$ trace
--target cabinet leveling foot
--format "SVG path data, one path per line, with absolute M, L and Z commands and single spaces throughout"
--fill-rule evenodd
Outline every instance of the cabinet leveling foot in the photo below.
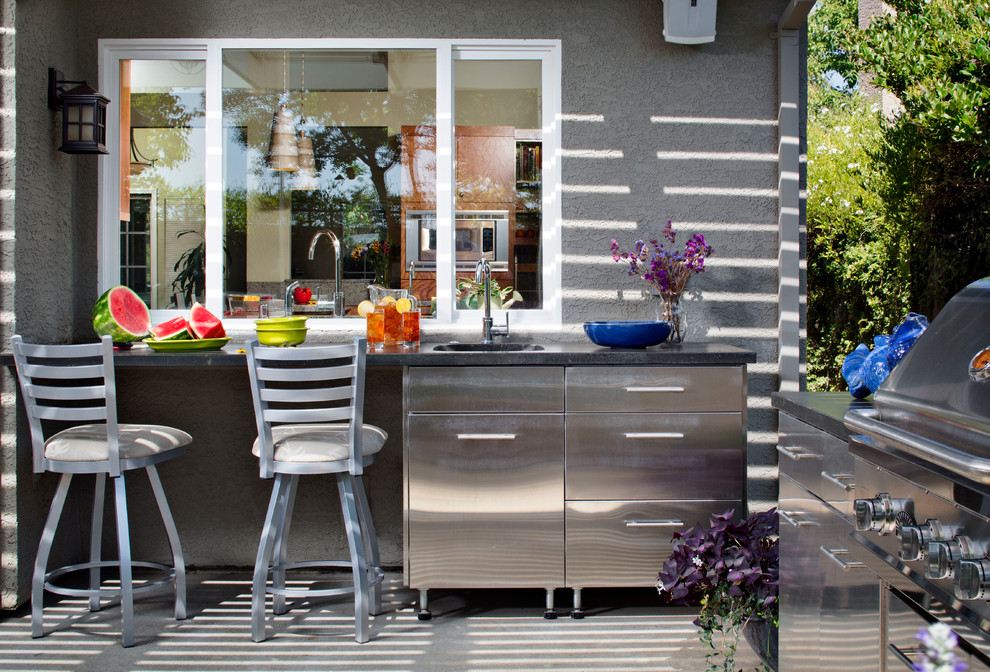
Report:
M 582 607 L 581 594 L 581 588 L 573 588 L 573 606 L 569 616 L 573 619 L 584 619 L 584 611 Z
M 557 618 L 557 612 L 554 607 L 554 588 L 546 588 L 546 604 L 544 612 L 544 619 L 552 620 Z
M 417 615 L 418 620 L 423 621 L 431 620 L 432 614 L 428 607 L 428 590 L 419 590 L 419 608 Z

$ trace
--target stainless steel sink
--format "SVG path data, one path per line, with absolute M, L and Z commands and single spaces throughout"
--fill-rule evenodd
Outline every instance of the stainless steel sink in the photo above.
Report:
M 508 352 L 531 351 L 541 351 L 545 349 L 542 345 L 526 343 L 519 343 L 506 342 L 489 344 L 481 343 L 452 343 L 436 345 L 432 348 L 434 351 L 447 352 Z

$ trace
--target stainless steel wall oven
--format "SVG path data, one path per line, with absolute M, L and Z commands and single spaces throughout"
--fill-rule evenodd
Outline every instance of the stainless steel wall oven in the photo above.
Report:
M 476 263 L 482 256 L 488 259 L 493 271 L 507 271 L 509 258 L 509 217 L 507 211 L 460 211 L 455 214 L 454 249 L 457 272 L 473 271 Z M 416 269 L 430 271 L 436 269 L 437 249 L 437 226 L 436 213 L 432 211 L 408 211 L 406 215 L 405 229 L 406 247 L 410 256 L 405 262 L 414 261 Z

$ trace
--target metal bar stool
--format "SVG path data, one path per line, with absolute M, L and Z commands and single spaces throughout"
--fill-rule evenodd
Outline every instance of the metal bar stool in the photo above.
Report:
M 156 467 L 158 463 L 183 455 L 192 436 L 169 426 L 118 423 L 117 416 L 112 339 L 105 335 L 100 343 L 76 345 L 41 345 L 24 343 L 20 336 L 12 336 L 14 359 L 31 433 L 34 473 L 51 472 L 62 474 L 40 541 L 32 579 L 31 608 L 32 637 L 43 637 L 43 592 L 89 598 L 89 610 L 99 611 L 101 598 L 121 598 L 123 647 L 134 645 L 133 596 L 167 585 L 175 587 L 175 617 L 178 621 L 186 618 L 185 564 L 177 532 Z M 124 472 L 144 467 L 149 479 L 171 548 L 172 565 L 132 560 Z M 91 524 L 89 561 L 48 571 L 47 566 L 58 523 L 62 513 L 72 478 L 77 474 L 95 474 L 96 483 Z M 101 560 L 101 546 L 106 476 L 113 482 L 119 560 Z M 81 570 L 89 570 L 89 587 L 73 588 L 55 585 L 56 578 Z M 166 571 L 166 577 L 134 586 L 134 567 Z M 119 586 L 102 585 L 101 568 L 119 567 Z M 47 436 L 44 421 L 74 424 Z
M 369 640 L 371 616 L 381 612 L 381 582 L 384 576 L 380 567 L 377 539 L 362 481 L 363 468 L 373 463 L 388 436 L 382 429 L 363 423 L 366 341 L 358 337 L 350 344 L 285 348 L 263 347 L 255 340 L 245 345 L 258 433 L 251 452 L 259 458 L 261 478 L 275 480 L 257 555 L 252 588 L 252 639 L 257 642 L 265 639 L 265 595 L 273 594 L 273 612 L 286 613 L 285 598 L 312 598 L 354 593 L 355 639 L 361 643 Z M 287 562 L 287 542 L 299 476 L 306 474 L 336 474 L 351 560 Z M 286 570 L 343 567 L 351 569 L 352 584 L 324 589 L 286 588 Z

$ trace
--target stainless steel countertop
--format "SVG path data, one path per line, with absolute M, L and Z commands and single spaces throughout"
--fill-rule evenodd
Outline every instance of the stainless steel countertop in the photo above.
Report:
M 777 392 L 772 395 L 772 407 L 843 440 L 848 440 L 850 432 L 843 422 L 843 417 L 849 409 L 869 409 L 873 407 L 872 397 L 858 401 L 847 392 Z

